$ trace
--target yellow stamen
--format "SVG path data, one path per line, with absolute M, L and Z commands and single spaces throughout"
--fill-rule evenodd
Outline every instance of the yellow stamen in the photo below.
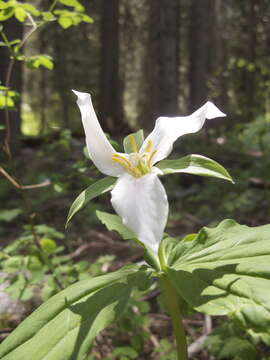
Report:
M 124 157 L 118 154 L 113 154 L 112 159 L 112 161 L 117 162 L 121 164 L 123 166 L 128 170 L 130 170 L 132 166 L 130 162 Z
M 133 153 L 137 153 L 138 152 L 138 148 L 134 135 L 130 135 L 129 134 L 128 139 L 130 143 L 131 147 Z
M 151 151 L 152 145 L 152 141 L 150 138 L 147 143 L 147 144 L 145 152 L 150 153 Z
M 152 160 L 154 156 L 157 152 L 157 150 L 154 150 L 150 156 L 148 162 L 148 166 L 151 167 L 152 165 Z

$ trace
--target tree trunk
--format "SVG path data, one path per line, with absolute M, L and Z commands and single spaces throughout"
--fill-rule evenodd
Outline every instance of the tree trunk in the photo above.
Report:
M 178 100 L 179 78 L 179 56 L 180 34 L 180 0 L 158 0 L 158 16 L 156 17 L 157 21 L 158 41 L 157 54 L 155 61 L 159 61 L 158 82 L 158 111 L 160 115 L 166 115 L 170 116 L 177 115 L 178 111 Z
M 121 85 L 119 71 L 119 0 L 101 0 L 101 22 L 100 27 L 101 49 L 101 60 L 100 81 L 99 104 L 99 118 L 104 131 L 108 131 L 111 133 L 118 134 L 123 132 L 123 119 L 122 96 Z
M 1 135 L 1 142 L 4 146 L 5 139 L 8 140 L 11 152 L 13 152 L 17 150 L 19 146 L 19 140 L 21 132 L 21 103 L 22 81 L 22 61 L 15 61 L 10 73 L 10 77 L 8 79 L 8 69 L 11 61 L 9 52 L 7 47 L 1 49 L 2 55 L 0 58 L 0 75 L 1 85 L 8 85 L 10 89 L 14 90 L 18 92 L 20 96 L 16 103 L 16 109 L 14 112 L 13 110 L 8 112 L 9 125 L 6 127 L 9 127 L 9 139 L 7 139 L 7 131 Z M 4 29 L 3 29 L 9 41 L 17 39 L 21 39 L 23 35 L 23 25 L 15 19 L 11 18 L 3 23 Z M 0 110 L 1 124 L 5 124 L 6 120 L 6 110 Z M 8 81 L 8 84 L 5 83 Z
M 140 86 L 142 94 L 140 104 L 140 109 L 138 121 L 143 127 L 149 131 L 152 129 L 154 119 L 159 116 L 174 116 L 178 114 L 179 75 L 179 56 L 180 34 L 180 0 L 168 0 L 165 2 L 162 0 L 156 0 L 149 3 L 148 14 L 148 25 L 144 56 L 143 60 L 141 85 Z
M 200 1 L 194 0 L 190 0 L 190 22 L 189 45 L 189 49 L 190 65 L 189 69 L 190 89 L 190 111 L 193 111 L 205 102 L 208 94 L 207 83 L 207 77 L 209 69 L 209 54 L 210 46 L 208 38 L 209 38 L 209 9 L 211 5 L 209 7 L 209 0 Z

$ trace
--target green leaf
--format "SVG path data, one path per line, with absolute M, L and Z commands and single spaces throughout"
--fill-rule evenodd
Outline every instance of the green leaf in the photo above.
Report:
M 113 187 L 117 179 L 112 177 L 107 177 L 102 179 L 91 185 L 80 194 L 75 200 L 71 206 L 68 214 L 67 219 L 66 226 L 77 212 L 81 209 L 91 200 L 102 194 L 112 190 Z
M 83 14 L 82 17 L 83 21 L 87 23 L 93 23 L 94 22 L 93 18 L 85 14 Z
M 173 160 L 164 160 L 159 162 L 156 166 L 161 169 L 164 175 L 168 174 L 177 173 L 185 173 L 202 176 L 207 176 L 219 178 L 234 182 L 233 180 L 225 168 L 213 160 L 209 158 L 200 155 L 192 154 L 194 155 L 189 155 L 179 159 Z
M 219 354 L 218 355 L 218 359 L 227 359 L 231 358 L 235 359 L 256 360 L 258 360 L 258 355 L 255 347 L 252 343 L 245 339 L 243 339 L 236 337 L 228 337 L 230 338 L 226 338 L 226 342 L 223 341 L 222 345 L 223 345 Z
M 58 18 L 58 22 L 61 27 L 65 29 L 66 29 L 73 25 L 73 21 L 71 17 L 67 16 L 61 16 Z
M 23 4 L 20 4 L 21 7 L 32 15 L 34 16 L 38 16 L 40 15 L 40 11 L 35 7 L 31 4 L 27 3 Z
M 150 273 L 146 267 L 140 267 L 133 265 L 115 272 L 105 275 L 81 281 L 67 288 L 51 298 L 42 305 L 17 327 L 14 332 L 9 335 L 1 345 L 0 352 L 0 356 L 1 360 L 12 360 L 16 359 L 25 360 L 29 360 L 29 353 L 34 360 L 63 360 L 72 359 L 81 360 L 86 359 L 90 347 L 96 335 L 107 326 L 120 317 L 126 306 L 133 288 L 139 286 L 142 281 L 149 279 Z
M 38 56 L 39 66 L 42 66 L 50 70 L 52 70 L 54 68 L 54 64 L 51 57 L 47 55 L 40 55 Z
M 26 63 L 29 68 L 38 68 L 41 66 L 45 67 L 50 70 L 52 70 L 54 66 L 53 61 L 51 56 L 47 55 L 34 55 L 36 56 L 27 57 L 26 59 Z
M 0 9 L 4 9 L 8 7 L 8 4 L 2 0 L 0 0 Z
M 15 16 L 18 21 L 23 22 L 24 22 L 27 15 L 25 10 L 21 7 L 16 7 L 15 10 Z
M 138 357 L 138 353 L 132 348 L 128 346 L 125 346 L 121 347 L 117 347 L 117 348 L 113 350 L 113 355 L 118 357 L 121 356 L 127 356 L 128 359 L 137 359 Z
M 136 152 L 132 148 L 132 142 L 130 141 L 131 137 L 134 139 L 138 149 L 139 150 L 144 141 L 144 134 L 142 129 L 136 132 L 131 134 L 124 138 L 123 143 L 125 153 L 129 153 Z
M 119 233 L 121 237 L 125 240 L 130 239 L 135 239 L 136 235 L 123 224 L 121 218 L 117 215 L 112 214 L 105 212 L 100 211 L 96 211 L 96 214 L 101 223 L 105 225 L 109 231 L 115 231 Z
M 179 294 L 192 307 L 199 311 L 212 315 L 230 315 L 246 327 L 259 332 L 270 328 L 270 294 L 268 290 L 270 286 L 270 243 L 269 239 L 270 233 L 270 225 L 251 227 L 240 225 L 232 220 L 225 220 L 215 228 L 203 228 L 192 242 L 180 241 L 170 252 L 168 263 L 168 274 Z
M 15 107 L 15 104 L 12 98 L 8 96 L 2 95 L 0 93 L 0 108 L 11 108 L 11 109 Z
M 52 239 L 48 238 L 43 238 L 39 240 L 39 242 L 43 251 L 47 254 L 50 254 L 56 251 L 57 246 L 56 242 Z
M 51 21 L 55 19 L 54 15 L 50 12 L 42 12 L 42 16 L 44 21 Z
M 9 210 L 1 210 L 0 213 L 0 221 L 4 221 L 9 222 L 16 218 L 19 215 L 23 212 L 21 209 L 17 208 Z
M 15 9 L 14 7 L 7 7 L 0 11 L 0 21 L 4 21 L 8 19 L 14 15 Z
M 78 0 L 59 0 L 60 3 L 67 6 L 72 7 L 77 11 L 81 12 L 84 11 L 84 7 L 82 6 Z

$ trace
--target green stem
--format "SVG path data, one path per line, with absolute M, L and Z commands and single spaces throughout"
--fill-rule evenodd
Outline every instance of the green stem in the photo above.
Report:
M 161 278 L 161 283 L 163 290 L 163 295 L 165 299 L 168 311 L 172 321 L 173 329 L 176 342 L 177 354 L 177 360 L 188 360 L 187 346 L 185 332 L 183 325 L 182 316 L 180 312 L 179 307 L 178 298 L 174 288 L 171 283 L 167 276 L 164 274 Z
M 58 0 L 54 0 L 48 11 L 49 12 L 53 12 L 53 11 L 56 6 L 58 2 Z

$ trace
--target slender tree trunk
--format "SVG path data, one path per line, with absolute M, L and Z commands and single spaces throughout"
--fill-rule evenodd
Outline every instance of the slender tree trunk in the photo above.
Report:
M 255 84 L 256 78 L 256 66 L 255 61 L 256 63 L 257 41 L 257 30 L 258 20 L 257 11 L 257 7 L 259 7 L 257 0 L 253 0 L 250 4 L 249 13 L 249 27 L 248 25 L 249 33 L 249 43 L 247 48 L 248 50 L 247 58 L 249 62 L 249 64 L 254 66 L 254 70 L 246 72 L 246 83 L 247 93 L 248 107 L 249 111 L 248 112 L 248 116 L 252 117 L 255 111 L 256 106 L 255 102 L 256 82 Z
M 189 46 L 190 66 L 189 70 L 190 88 L 190 110 L 193 111 L 205 101 L 208 95 L 207 82 L 207 78 L 209 67 L 209 49 L 210 51 L 209 42 L 209 0 L 200 1 L 194 0 L 190 0 L 190 23 Z
M 179 78 L 179 56 L 180 34 L 180 0 L 159 0 L 158 3 L 157 27 L 159 38 L 157 50 L 157 56 L 155 61 L 159 62 L 158 80 L 158 84 L 157 84 L 159 92 L 158 97 L 158 111 L 160 115 L 176 115 L 178 111 L 178 100 Z
M 100 81 L 99 104 L 99 118 L 104 130 L 111 133 L 120 134 L 123 130 L 123 119 L 122 96 L 119 67 L 119 0 L 101 0 L 101 22 L 100 27 L 101 49 L 101 60 Z
M 16 103 L 16 110 L 9 111 L 10 142 L 11 153 L 17 150 L 19 146 L 19 140 L 21 132 L 21 103 L 22 81 L 22 61 L 15 61 L 11 74 L 9 81 L 9 88 L 18 92 L 20 96 Z M 23 25 L 13 18 L 8 20 L 3 23 L 4 27 L 4 31 L 9 41 L 16 39 L 21 39 L 23 35 Z M 0 66 L 0 79 L 2 85 L 6 85 L 7 75 L 9 65 L 11 60 L 10 57 L 10 53 L 6 47 L 1 49 Z M 1 124 L 5 124 L 5 119 L 6 117 L 5 110 L 0 110 L 0 114 Z M 0 131 L 2 132 L 1 138 L 1 142 L 4 143 L 5 137 L 4 131 Z
M 225 112 L 229 111 L 228 106 L 228 81 L 226 76 L 227 74 L 228 50 L 228 39 L 226 38 L 228 35 L 228 23 L 227 14 L 228 4 L 222 0 L 209 0 L 209 11 L 208 15 L 211 20 L 209 25 L 208 36 L 207 57 L 208 55 L 207 66 L 209 72 L 205 80 L 207 84 L 207 92 L 211 100 L 213 101 Z M 220 119 L 218 123 L 215 123 L 215 126 L 221 126 L 228 125 L 228 122 L 225 117 L 224 119 Z
M 146 130 L 151 130 L 155 118 L 162 115 L 172 116 L 178 114 L 179 75 L 180 27 L 180 0 L 156 0 L 149 3 L 148 14 L 148 35 L 146 39 L 144 58 L 142 69 L 141 90 L 143 99 L 140 103 L 141 107 L 139 115 L 139 122 Z

